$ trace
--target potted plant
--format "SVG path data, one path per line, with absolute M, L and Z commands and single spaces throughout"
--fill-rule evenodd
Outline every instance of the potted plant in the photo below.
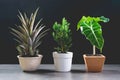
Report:
M 49 30 L 48 29 L 44 30 L 43 32 L 43 30 L 45 26 L 41 25 L 41 20 L 43 19 L 41 19 L 35 24 L 36 15 L 37 15 L 38 10 L 37 8 L 35 12 L 31 14 L 30 18 L 27 17 L 26 13 L 22 14 L 20 11 L 18 17 L 21 23 L 21 25 L 16 25 L 17 28 L 11 28 L 11 33 L 16 37 L 15 40 L 16 42 L 17 40 L 18 46 L 16 48 L 19 54 L 18 56 L 17 56 L 19 60 L 20 66 L 21 67 L 23 71 L 35 71 L 39 66 L 41 62 L 41 60 L 43 56 L 37 53 L 39 53 L 39 50 L 37 49 L 39 45 L 40 45 L 42 41 L 40 40 L 47 34 L 45 33 Z
M 83 56 L 85 63 L 85 64 L 87 71 L 99 72 L 102 71 L 102 67 L 104 66 L 105 58 L 105 56 L 101 54 L 96 54 L 96 50 L 95 50 L 96 48 L 100 50 L 100 53 L 102 53 L 102 51 L 104 44 L 104 39 L 102 35 L 102 30 L 101 26 L 102 27 L 99 23 L 100 22 L 108 22 L 109 20 L 110 19 L 103 17 L 105 16 L 97 17 L 93 17 L 87 16 L 89 17 L 83 16 L 79 22 L 78 21 L 77 30 L 78 30 L 80 29 L 82 34 L 85 35 L 86 39 L 90 41 L 90 42 L 93 46 L 93 54 L 84 54 Z
M 58 45 L 59 46 L 55 48 L 56 50 L 57 51 L 53 52 L 54 63 L 56 70 L 57 71 L 66 72 L 71 70 L 72 61 L 73 53 L 71 52 L 69 52 L 69 48 L 70 48 L 72 44 L 71 31 L 69 28 L 70 22 L 69 24 L 65 18 L 62 19 L 62 24 L 58 24 L 57 22 L 54 23 L 53 28 L 53 33 L 52 34 L 55 41 L 56 41 Z

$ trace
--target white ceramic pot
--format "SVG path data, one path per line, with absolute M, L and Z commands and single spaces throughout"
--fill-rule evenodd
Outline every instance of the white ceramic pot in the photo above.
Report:
M 23 71 L 33 71 L 37 70 L 41 62 L 41 60 L 43 56 L 42 55 L 38 55 L 38 57 L 22 57 L 18 55 L 17 58 L 18 56 L 20 67 L 21 67 Z
M 67 72 L 71 70 L 72 65 L 72 61 L 73 53 L 71 52 L 63 53 L 53 52 L 54 63 L 56 71 L 65 72 Z

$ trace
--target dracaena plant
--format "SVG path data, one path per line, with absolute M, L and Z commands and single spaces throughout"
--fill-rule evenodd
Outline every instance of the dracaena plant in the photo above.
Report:
M 37 13 L 39 9 L 37 8 L 35 12 L 31 14 L 30 18 L 25 14 L 27 13 L 22 14 L 20 11 L 18 17 L 21 23 L 21 25 L 16 25 L 16 28 L 11 28 L 11 33 L 16 37 L 15 40 L 16 42 L 17 40 L 18 46 L 16 48 L 20 55 L 23 56 L 31 57 L 33 56 L 37 56 L 37 55 L 39 51 L 37 48 L 41 43 L 42 42 L 41 39 L 45 36 L 47 31 L 49 30 L 47 29 L 43 31 L 43 30 L 45 26 L 41 24 L 41 20 L 43 19 L 40 19 L 35 25 L 35 21 Z
M 85 35 L 86 39 L 88 39 L 93 46 L 93 55 L 95 55 L 96 54 L 95 49 L 95 47 L 99 49 L 102 54 L 102 50 L 104 45 L 104 39 L 102 33 L 102 26 L 98 23 L 101 22 L 105 22 L 105 23 L 109 21 L 109 18 L 105 18 L 104 16 L 98 17 L 93 17 L 87 16 L 89 17 L 83 16 L 79 22 L 78 22 L 77 26 L 77 30 L 79 30 L 80 29 L 82 34 Z
M 65 18 L 62 19 L 62 24 L 60 24 L 56 22 L 54 23 L 53 28 L 53 33 L 52 34 L 55 41 L 56 41 L 58 45 L 59 46 L 55 48 L 58 52 L 65 53 L 68 51 L 72 44 L 72 41 L 71 34 L 72 36 L 71 31 L 69 27 L 70 23 L 69 24 Z

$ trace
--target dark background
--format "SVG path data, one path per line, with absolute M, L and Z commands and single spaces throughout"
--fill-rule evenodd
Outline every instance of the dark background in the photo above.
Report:
M 120 37 L 119 39 L 120 31 L 120 0 L 0 0 L 0 63 L 3 64 L 9 63 L 10 64 L 18 63 L 17 57 L 16 56 L 18 55 L 16 50 L 15 48 L 17 44 L 16 43 L 13 39 L 14 38 L 13 35 L 10 34 L 10 30 L 9 27 L 16 27 L 13 25 L 18 24 L 19 24 L 19 21 L 17 16 L 18 14 L 18 10 L 22 11 L 20 12 L 26 12 L 29 16 L 31 12 L 33 12 L 38 7 L 40 7 L 37 18 L 37 20 L 41 18 L 43 18 L 43 22 L 46 26 L 48 28 L 52 28 L 53 23 L 56 21 L 61 22 L 61 20 L 64 16 L 71 24 L 70 27 L 72 30 L 73 45 L 72 46 L 70 50 L 70 51 L 74 52 L 73 63 L 77 64 L 84 63 L 83 60 L 82 55 L 85 53 L 92 54 L 92 45 L 87 41 L 83 35 L 81 35 L 80 31 L 76 31 L 76 25 L 77 23 L 83 15 L 88 16 L 104 16 L 110 18 L 110 22 L 108 23 L 101 23 L 101 24 L 103 27 L 103 35 L 105 40 L 105 44 L 103 50 L 103 54 L 107 57 L 106 62 L 106 63 L 111 64 L 111 63 L 118 64 L 120 63 L 120 50 L 119 52 L 120 46 L 119 48 L 120 42 Z M 49 34 L 43 39 L 43 43 L 42 44 L 39 48 L 40 49 L 40 53 L 44 56 L 42 60 L 42 63 L 53 63 L 52 52 L 55 50 L 53 49 L 56 45 L 51 35 L 52 30 L 50 30 Z M 98 53 L 100 52 L 98 51 L 97 51 Z

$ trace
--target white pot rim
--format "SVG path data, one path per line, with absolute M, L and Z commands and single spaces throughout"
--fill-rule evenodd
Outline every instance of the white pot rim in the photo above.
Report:
M 74 52 L 69 51 L 65 53 L 60 53 L 56 51 L 52 52 L 54 53 L 63 54 L 70 54 Z
M 44 56 L 40 54 L 37 55 L 39 56 L 33 57 L 23 57 L 19 55 L 18 54 L 17 58 L 39 58 Z
M 61 53 L 59 53 L 55 51 L 54 53 L 53 51 L 53 57 L 56 58 L 72 58 L 73 56 L 73 52 Z

